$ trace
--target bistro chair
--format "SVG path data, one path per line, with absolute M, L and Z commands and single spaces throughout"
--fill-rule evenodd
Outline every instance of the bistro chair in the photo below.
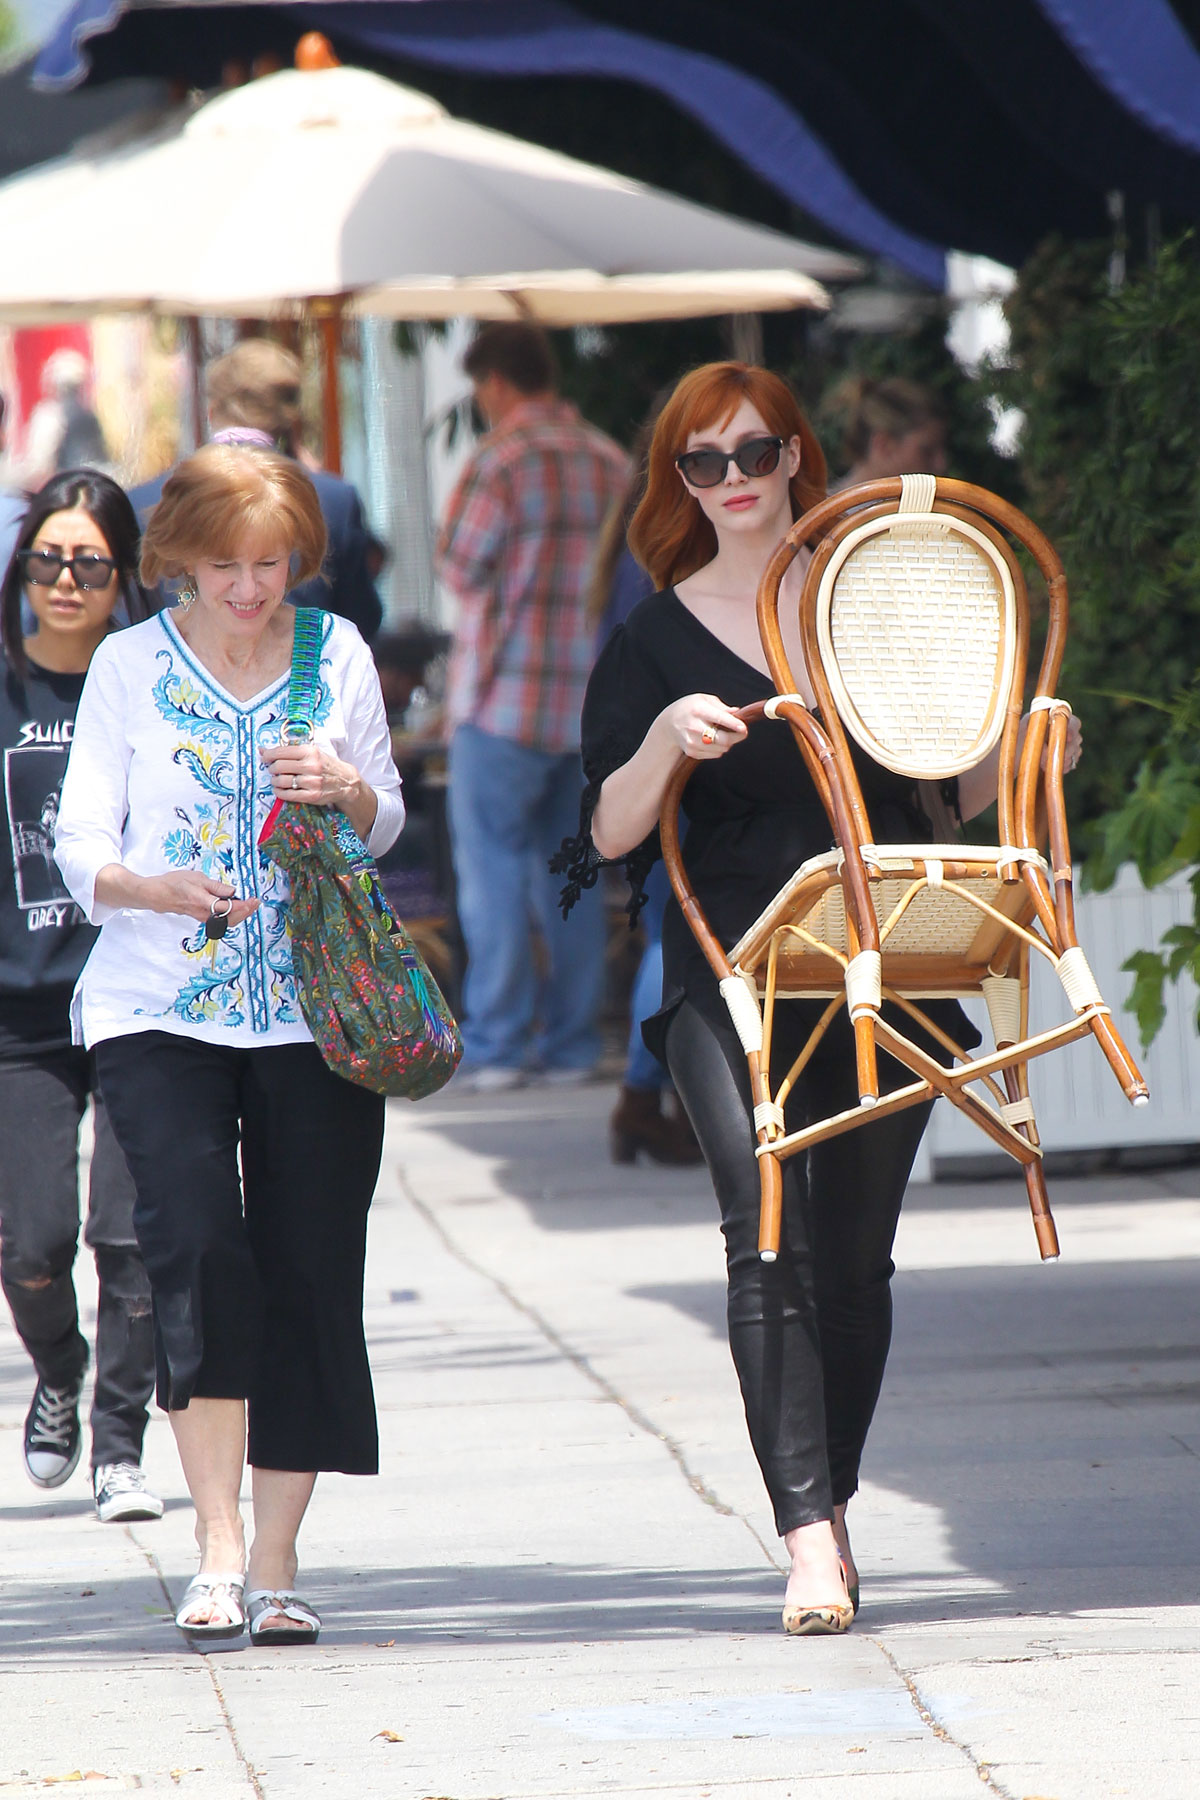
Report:
M 695 762 L 683 757 L 664 795 L 660 827 L 664 858 L 677 899 L 714 972 L 749 1063 L 762 1196 L 759 1255 L 774 1261 L 779 1242 L 783 1160 L 825 1139 L 941 1096 L 1023 1166 L 1041 1257 L 1059 1255 L 1028 1080 L 1028 1061 L 1092 1035 L 1132 1105 L 1146 1105 L 1149 1090 L 1112 1020 L 1075 932 L 1072 867 L 1062 789 L 1070 705 L 1055 694 L 1067 626 L 1067 585 L 1059 557 L 1032 521 L 1002 499 L 968 483 L 913 474 L 866 482 L 827 498 L 798 520 L 777 550 L 759 586 L 757 622 L 777 695 L 738 713 L 749 726 L 790 729 L 831 820 L 834 848 L 803 863 L 728 952 L 715 938 L 694 895 L 680 853 L 677 808 Z M 876 843 L 850 752 L 850 738 L 876 762 L 938 795 L 942 784 L 996 758 L 997 845 Z M 842 1006 L 853 1023 L 859 1097 L 858 1106 L 792 1131 L 783 1118 L 788 1094 Z M 798 694 L 779 626 L 780 583 L 795 557 L 812 548 L 799 603 L 800 636 L 816 711 Z M 986 1002 L 995 1048 L 968 1053 L 932 1021 L 922 1001 L 978 997 Z M 800 1055 L 787 1070 L 771 1066 L 775 1007 L 794 999 L 827 1001 Z M 1045 644 L 1021 742 L 1030 624 L 1028 593 L 1017 549 L 1030 557 L 1047 585 L 1049 615 Z M 1070 1018 L 1033 1034 L 1029 1028 L 1029 971 L 1031 956 L 1046 958 L 1061 980 Z M 880 1013 L 887 1000 L 954 1058 L 947 1068 Z M 881 1050 L 902 1065 L 912 1079 L 881 1095 L 877 1059 Z

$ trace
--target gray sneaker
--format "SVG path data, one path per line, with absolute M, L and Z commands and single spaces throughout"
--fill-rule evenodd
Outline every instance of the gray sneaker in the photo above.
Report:
M 39 1379 L 25 1423 L 23 1450 L 24 1466 L 31 1481 L 41 1489 L 55 1489 L 68 1480 L 79 1461 L 82 1441 L 79 1411 L 83 1380 L 82 1375 L 67 1387 L 55 1388 Z
M 109 1465 L 100 1465 L 93 1471 L 93 1487 L 98 1518 L 102 1522 L 124 1522 L 162 1518 L 164 1510 L 164 1501 L 147 1488 L 141 1467 L 132 1463 L 122 1462 Z

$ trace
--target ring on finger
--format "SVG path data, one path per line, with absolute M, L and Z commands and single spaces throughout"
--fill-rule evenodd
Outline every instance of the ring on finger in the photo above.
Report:
M 300 786 L 300 779 L 298 775 L 294 774 L 292 778 L 292 787 L 293 791 L 298 790 Z
M 707 727 L 700 733 L 701 742 L 707 745 L 713 745 L 716 741 L 716 732 L 712 727 Z

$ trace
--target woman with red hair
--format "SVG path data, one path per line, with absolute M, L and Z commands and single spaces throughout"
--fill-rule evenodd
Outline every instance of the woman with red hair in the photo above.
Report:
M 789 732 L 762 725 L 750 733 L 732 711 L 774 693 L 756 623 L 755 592 L 769 558 L 794 521 L 826 493 L 825 457 L 790 388 L 762 368 L 724 361 L 684 376 L 659 418 L 650 449 L 647 488 L 630 526 L 629 544 L 660 590 L 637 606 L 607 642 L 591 678 L 583 715 L 583 755 L 587 780 L 581 837 L 564 847 L 565 903 L 596 878 L 602 860 L 624 859 L 638 909 L 643 878 L 658 854 L 657 821 L 663 793 L 681 750 L 701 763 L 685 791 L 688 872 L 716 935 L 731 947 L 802 861 L 831 847 L 831 827 Z M 752 1442 L 791 1562 L 782 1622 L 795 1635 L 845 1631 L 857 1607 L 857 1581 L 844 1520 L 890 1347 L 892 1247 L 900 1205 L 929 1109 L 917 1108 L 822 1144 L 786 1165 L 782 1242 L 778 1261 L 766 1265 L 757 1254 L 759 1187 L 746 1060 L 707 962 L 673 900 L 664 923 L 664 1004 L 644 1028 L 647 1043 L 666 1064 L 705 1154 L 721 1210 L 729 1274 L 728 1329 Z M 788 1129 L 857 1104 L 852 1037 L 843 1017 L 827 1034 L 789 1099 Z M 911 784 L 863 759 L 858 770 L 873 824 L 888 841 L 929 841 L 933 835 Z M 796 558 L 784 579 L 779 617 L 791 665 L 806 690 L 797 605 L 805 558 Z M 776 1015 L 775 1039 L 782 1067 L 796 1057 L 819 1009 L 797 1002 Z M 971 1035 L 954 1007 L 948 1023 Z

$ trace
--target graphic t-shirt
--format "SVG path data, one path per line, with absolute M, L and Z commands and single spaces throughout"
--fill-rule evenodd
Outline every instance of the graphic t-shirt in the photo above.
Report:
M 0 1060 L 69 1046 L 71 1039 L 69 1012 L 72 989 L 97 935 L 69 894 L 54 859 L 54 828 L 84 675 L 55 673 L 30 664 L 23 682 L 0 657 L 0 746 L 3 758 L 4 837 L 0 841 Z

